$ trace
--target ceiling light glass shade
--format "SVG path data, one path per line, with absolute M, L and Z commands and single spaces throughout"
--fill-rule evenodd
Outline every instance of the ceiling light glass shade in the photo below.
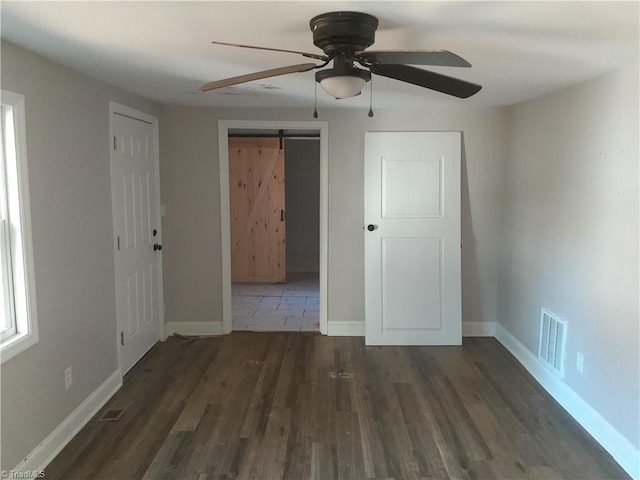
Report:
M 370 72 L 360 69 L 351 68 L 349 69 L 331 69 L 318 71 L 316 74 L 316 79 L 327 93 L 337 99 L 352 97 L 359 94 L 371 76 Z
M 343 75 L 339 76 L 328 77 L 320 81 L 320 84 L 325 91 L 330 95 L 338 99 L 352 97 L 360 93 L 366 82 L 364 78 L 352 76 Z

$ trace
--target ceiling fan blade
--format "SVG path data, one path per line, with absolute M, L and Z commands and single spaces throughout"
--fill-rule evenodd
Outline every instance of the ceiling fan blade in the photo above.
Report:
M 318 65 L 311 63 L 306 63 L 290 66 L 277 68 L 234 77 L 207 83 L 201 86 L 199 90 L 202 93 L 212 90 L 261 79 L 293 73 L 305 72 L 314 69 Z
M 221 42 L 216 41 L 212 41 L 213 44 L 226 46 L 230 46 L 244 48 L 262 50 L 279 52 L 299 54 L 306 57 L 320 60 L 324 61 L 328 61 L 329 57 L 321 54 L 317 54 L 290 50 L 265 47 L 237 44 Z
M 374 64 L 370 66 L 371 73 L 406 82 L 460 98 L 467 98 L 478 92 L 482 86 L 451 77 L 425 70 L 405 65 L 380 65 Z
M 447 50 L 387 50 L 371 51 L 360 51 L 355 53 L 357 59 L 365 60 L 365 61 L 378 64 L 397 64 L 420 65 L 449 66 L 452 67 L 471 67 L 471 64 L 463 58 Z

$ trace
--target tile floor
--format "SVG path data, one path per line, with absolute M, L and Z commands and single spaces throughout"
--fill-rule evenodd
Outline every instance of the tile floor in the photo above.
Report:
M 317 274 L 310 274 L 288 273 L 288 282 L 284 284 L 232 284 L 232 300 L 233 330 L 258 331 L 301 331 L 308 332 L 319 331 L 319 282 Z

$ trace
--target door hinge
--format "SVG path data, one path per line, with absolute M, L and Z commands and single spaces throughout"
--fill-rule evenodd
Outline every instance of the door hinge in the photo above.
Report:
M 120 251 L 120 238 L 121 237 L 117 236 L 117 250 Z
M 124 345 L 124 334 L 121 330 L 120 335 L 120 342 L 123 347 Z
M 117 138 L 115 135 L 113 138 L 113 150 L 116 151 L 117 149 Z

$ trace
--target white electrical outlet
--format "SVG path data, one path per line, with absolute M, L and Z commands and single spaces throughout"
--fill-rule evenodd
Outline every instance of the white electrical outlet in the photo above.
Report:
M 576 362 L 576 369 L 581 373 L 583 373 L 584 363 L 584 354 L 578 351 L 577 353 Z
M 68 390 L 72 387 L 73 383 L 73 375 L 72 368 L 70 365 L 64 372 L 65 385 L 65 389 Z

